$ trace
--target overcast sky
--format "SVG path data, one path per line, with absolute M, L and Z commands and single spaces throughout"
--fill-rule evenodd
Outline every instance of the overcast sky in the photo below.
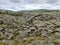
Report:
M 60 10 L 60 0 L 0 0 L 0 9 L 1 9 L 14 10 L 15 11 L 22 10 L 26 10 L 39 9 L 56 9 Z

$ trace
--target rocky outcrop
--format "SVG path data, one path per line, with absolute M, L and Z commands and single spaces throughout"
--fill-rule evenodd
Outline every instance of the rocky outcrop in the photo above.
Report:
M 4 14 L 0 14 L 0 44 L 3 45 L 60 45 L 60 15 L 56 14 L 53 14 L 51 13 L 52 14 L 48 13 L 44 14 L 46 13 L 39 13 L 35 15 L 33 14 L 28 14 L 30 13 L 25 14 L 23 13 L 24 14 L 20 16 L 10 15 Z

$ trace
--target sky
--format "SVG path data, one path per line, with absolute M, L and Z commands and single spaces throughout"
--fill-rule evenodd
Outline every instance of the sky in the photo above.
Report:
M 12 10 L 15 11 L 24 10 L 28 10 L 41 9 L 49 9 L 54 10 L 55 9 L 60 10 L 60 0 L 0 0 L 0 9 Z

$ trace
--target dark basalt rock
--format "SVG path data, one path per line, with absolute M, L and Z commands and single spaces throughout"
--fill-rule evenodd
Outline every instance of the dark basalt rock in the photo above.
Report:
M 0 20 L 0 25 L 4 24 L 4 21 L 2 20 Z

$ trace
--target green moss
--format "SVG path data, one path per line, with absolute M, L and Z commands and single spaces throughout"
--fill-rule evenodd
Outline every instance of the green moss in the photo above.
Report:
M 28 38 L 27 43 L 31 43 L 33 40 L 34 39 L 29 39 Z
M 55 45 L 59 45 L 59 43 L 58 42 L 54 42 Z
M 14 45 L 18 45 L 20 43 L 18 41 L 14 41 Z
M 0 41 L 0 45 L 8 45 L 8 43 L 1 43 Z
M 0 39 L 1 40 L 5 39 L 5 36 L 1 36 Z

